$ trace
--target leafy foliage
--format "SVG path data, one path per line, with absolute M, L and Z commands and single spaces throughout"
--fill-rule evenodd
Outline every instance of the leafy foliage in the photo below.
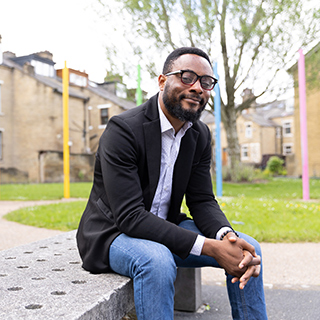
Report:
M 108 54 L 111 66 L 117 65 L 121 67 L 119 61 L 126 62 L 122 64 L 123 70 L 118 72 L 129 73 L 135 57 L 145 64 L 141 66 L 153 75 L 158 73 L 154 69 L 162 70 L 159 64 L 163 62 L 166 55 L 173 49 L 182 46 L 196 46 L 206 51 L 213 60 L 219 62 L 220 86 L 222 100 L 221 118 L 227 134 L 228 150 L 232 168 L 240 161 L 240 150 L 236 126 L 236 121 L 241 111 L 250 107 L 253 102 L 267 92 L 271 93 L 272 99 L 276 97 L 287 89 L 283 71 L 296 59 L 295 55 L 299 48 L 307 47 L 312 41 L 320 38 L 320 5 L 318 1 L 310 0 L 183 0 L 176 1 L 171 0 L 99 0 L 106 14 L 104 18 L 128 41 L 129 46 L 124 51 L 122 43 L 119 49 L 118 36 L 108 47 Z M 254 95 L 248 100 L 241 102 L 236 102 L 245 88 L 253 88 Z M 115 20 L 114 16 L 123 18 Z M 213 101 L 210 107 L 214 110 Z
M 284 165 L 284 160 L 283 160 L 276 156 L 273 156 L 268 160 L 266 169 L 268 172 L 269 173 L 274 176 L 279 175 L 285 175 L 286 173 L 286 172 L 283 165 Z
M 222 168 L 222 173 L 223 181 L 244 182 L 251 182 L 258 179 L 262 179 L 264 177 L 263 176 L 260 170 L 255 168 L 251 165 L 247 165 L 242 163 L 238 163 L 233 167 L 235 168 L 231 168 L 230 166 Z

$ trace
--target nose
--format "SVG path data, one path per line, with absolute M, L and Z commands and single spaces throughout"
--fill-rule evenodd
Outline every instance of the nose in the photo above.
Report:
M 198 92 L 200 95 L 203 91 L 203 89 L 200 82 L 200 78 L 191 86 L 191 90 Z

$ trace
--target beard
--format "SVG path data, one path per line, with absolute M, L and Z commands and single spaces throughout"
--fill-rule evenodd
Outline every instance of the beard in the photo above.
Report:
M 200 108 L 194 111 L 193 109 L 184 109 L 182 106 L 181 101 L 188 97 L 184 94 L 179 95 L 181 96 L 174 96 L 173 94 L 169 95 L 167 92 L 171 90 L 165 89 L 163 93 L 163 102 L 165 107 L 171 116 L 172 116 L 178 119 L 183 122 L 189 121 L 193 123 L 194 123 L 199 120 L 200 117 L 207 103 L 202 97 L 200 103 Z M 190 98 L 192 95 L 189 95 Z M 193 95 L 194 98 L 196 96 L 194 95 Z

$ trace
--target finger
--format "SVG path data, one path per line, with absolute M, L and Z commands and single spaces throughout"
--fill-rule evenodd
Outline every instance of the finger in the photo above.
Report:
M 253 259 L 253 257 L 250 252 L 246 251 L 243 251 L 243 258 L 239 265 L 240 270 L 241 269 L 245 267 L 245 266 L 249 266 Z
M 251 274 L 246 274 L 246 273 L 240 278 L 236 277 L 232 278 L 231 282 L 234 284 L 235 283 L 239 281 L 240 282 L 239 287 L 240 289 L 244 289 L 245 285 L 247 284 L 250 279 L 251 275 L 250 277 L 247 277 Z M 255 266 L 253 266 L 254 272 L 253 270 L 252 277 L 258 277 L 260 273 L 261 269 L 261 266 L 259 265 Z
M 231 282 L 234 284 L 235 283 L 239 281 L 241 279 L 237 277 L 233 277 L 235 278 L 232 278 Z
M 229 232 L 226 236 L 226 237 L 229 241 L 233 243 L 237 241 L 237 237 L 238 238 L 234 232 Z
M 245 286 L 248 282 L 255 272 L 256 266 L 250 266 L 242 276 L 241 276 L 239 281 L 240 281 L 239 287 L 240 289 L 244 289 Z
M 259 256 L 255 256 L 257 257 L 253 257 L 252 260 L 247 266 L 256 265 L 260 265 L 261 263 L 261 257 Z
M 261 269 L 261 266 L 260 265 L 256 265 L 258 266 L 255 266 L 255 270 L 252 276 L 254 277 L 258 277 L 260 273 Z
M 252 256 L 256 257 L 257 255 L 255 251 L 255 250 L 254 246 L 250 244 L 244 240 L 242 239 L 238 239 L 241 240 L 241 245 L 243 249 L 244 250 L 245 250 L 249 251 L 252 255 Z

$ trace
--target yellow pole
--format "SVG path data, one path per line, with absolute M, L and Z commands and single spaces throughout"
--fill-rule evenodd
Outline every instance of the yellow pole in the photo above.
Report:
M 64 185 L 64 198 L 70 198 L 70 173 L 69 152 L 69 112 L 68 108 L 69 92 L 68 93 L 69 87 L 69 71 L 67 67 L 66 60 L 65 62 L 65 66 L 63 70 L 62 76 L 63 84 L 63 151 Z

